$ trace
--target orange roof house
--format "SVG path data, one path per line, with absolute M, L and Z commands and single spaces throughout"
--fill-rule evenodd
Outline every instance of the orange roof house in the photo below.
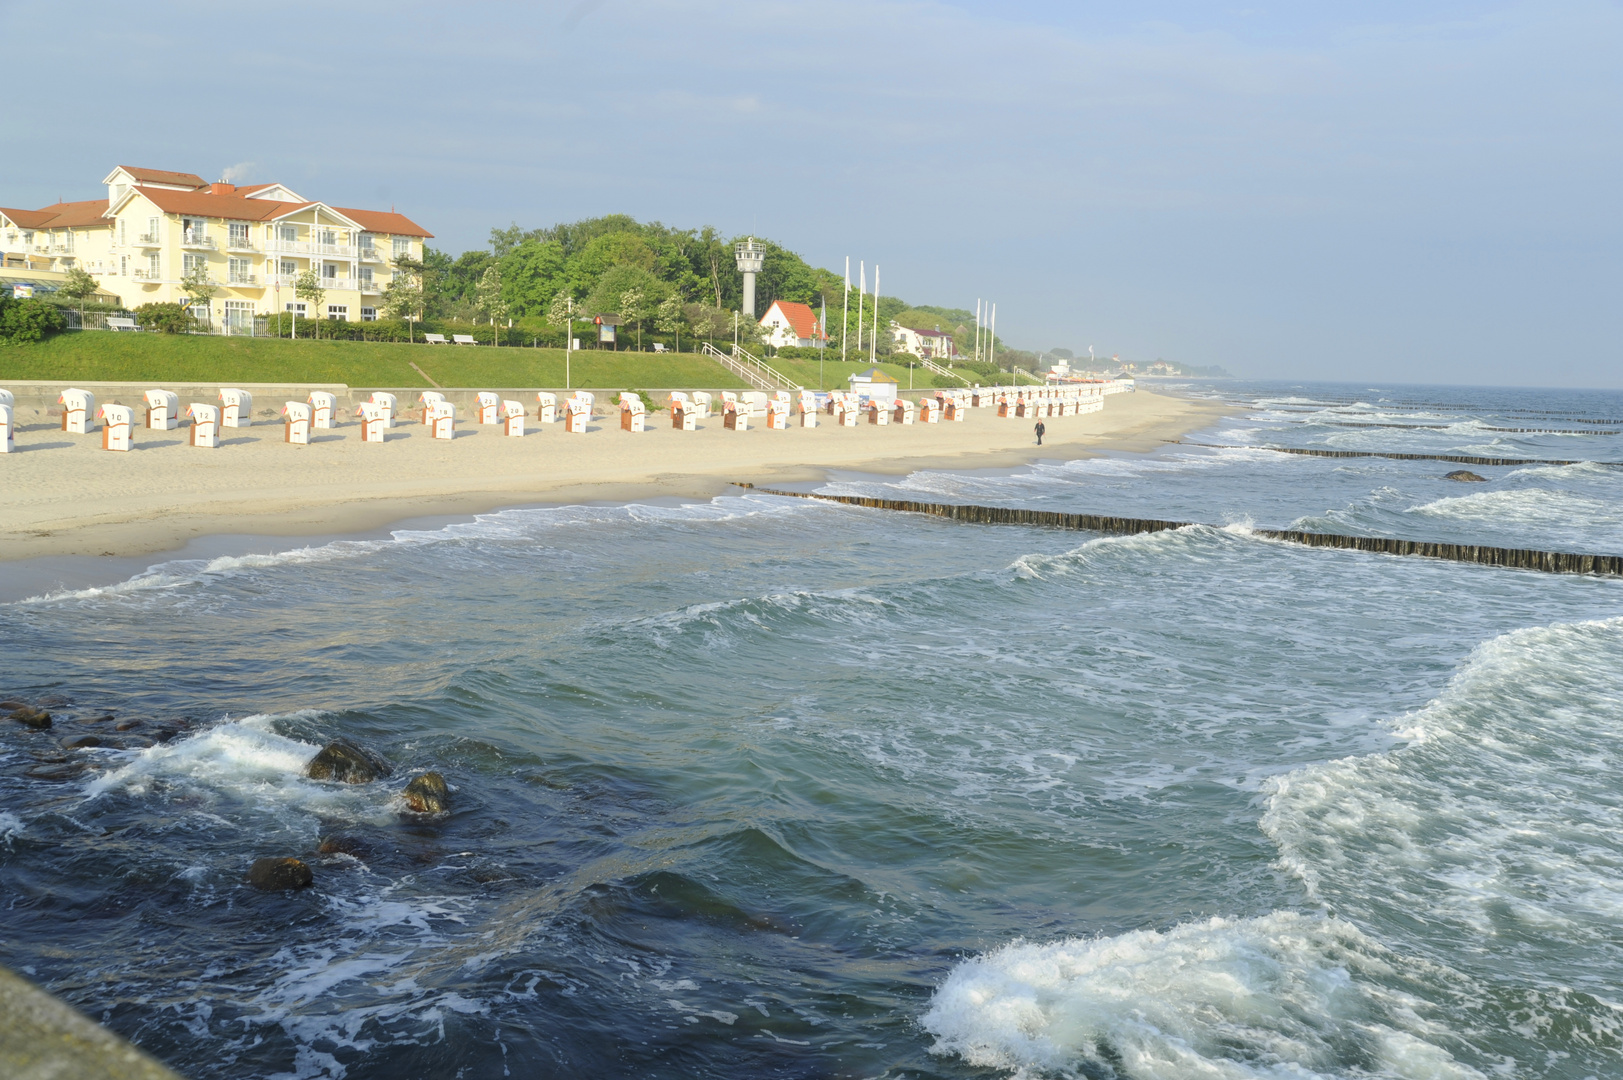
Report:
M 795 346 L 808 347 L 827 337 L 820 325 L 816 315 L 808 305 L 796 302 L 779 300 L 774 302 L 760 321 L 761 326 L 767 330 L 769 343 L 775 347 Z

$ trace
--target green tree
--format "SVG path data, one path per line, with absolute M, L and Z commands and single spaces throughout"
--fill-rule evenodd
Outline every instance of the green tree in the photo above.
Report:
M 508 311 L 508 305 L 502 294 L 502 278 L 500 264 L 492 262 L 484 271 L 476 289 L 475 300 L 477 310 L 484 312 L 491 320 L 495 344 L 500 344 L 500 329 L 498 320 L 505 318 Z
M 680 353 L 680 330 L 686 319 L 685 313 L 679 296 L 674 291 L 656 309 L 653 316 L 656 329 L 661 332 L 675 334 L 675 350 Z
M 305 302 L 310 310 L 310 317 L 314 322 L 315 337 L 320 338 L 321 319 L 319 314 L 324 301 L 325 291 L 322 287 L 320 278 L 314 269 L 310 268 L 300 273 L 295 280 L 294 290 L 297 298 Z
M 192 269 L 183 275 L 180 288 L 187 298 L 183 305 L 188 314 L 196 318 L 194 309 L 199 308 L 207 312 L 212 298 L 219 290 L 210 280 L 206 260 L 200 257 L 194 261 Z
M 184 306 L 175 302 L 153 302 L 141 305 L 135 309 L 134 314 L 138 325 L 149 331 L 171 334 L 183 333 L 190 328 L 191 320 Z
M 423 300 L 422 278 L 424 269 L 422 262 L 403 256 L 392 260 L 393 274 L 389 283 L 385 286 L 381 302 L 383 314 L 390 319 L 401 320 L 421 315 Z
M 503 285 L 503 295 L 515 315 L 522 317 L 544 313 L 552 297 L 566 285 L 566 255 L 561 243 L 527 238 L 509 250 L 500 262 Z
M 59 308 L 41 299 L 29 298 L 16 298 L 0 293 L 0 344 L 15 345 L 35 343 L 66 328 L 66 317 Z
M 80 301 L 81 325 L 83 325 L 84 311 L 84 301 L 96 293 L 99 288 L 99 282 L 90 274 L 78 266 L 74 266 L 67 271 L 64 283 L 58 288 L 62 295 Z

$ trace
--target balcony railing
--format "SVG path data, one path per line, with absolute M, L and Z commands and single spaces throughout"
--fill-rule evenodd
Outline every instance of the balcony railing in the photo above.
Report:
M 235 286 L 258 286 L 258 279 L 256 275 L 249 273 L 233 273 L 228 275 L 227 284 Z
M 268 252 L 348 258 L 355 258 L 358 250 L 354 245 L 344 244 L 330 244 L 307 241 L 293 241 L 277 238 L 269 241 L 266 248 Z
M 138 236 L 136 242 L 140 246 L 161 246 L 161 241 L 158 233 L 143 233 Z
M 365 261 L 370 261 L 379 262 L 383 261 L 383 257 L 375 246 L 371 245 L 361 245 L 359 249 L 359 257 Z
M 205 234 L 188 230 L 183 233 L 182 242 L 182 247 L 191 248 L 200 248 L 210 250 L 218 250 L 216 241 Z
M 138 268 L 132 272 L 132 277 L 140 280 L 155 281 L 162 280 L 160 272 L 155 270 Z
M 257 252 L 261 249 L 246 237 L 232 237 L 227 239 L 227 248 L 231 251 L 240 251 Z
M 359 283 L 358 290 L 364 294 L 377 294 L 382 292 L 381 286 L 375 279 L 362 277 L 358 279 Z

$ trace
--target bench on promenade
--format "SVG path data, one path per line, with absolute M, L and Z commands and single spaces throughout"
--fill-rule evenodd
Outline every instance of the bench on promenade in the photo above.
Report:
M 478 342 L 470 335 L 455 334 L 451 336 L 453 341 L 456 345 L 478 346 Z
M 444 335 L 433 333 L 425 333 L 425 341 L 429 344 L 448 344 L 450 343 Z
M 120 332 L 135 332 L 140 330 L 134 318 L 120 317 L 108 317 L 105 322 L 109 330 Z

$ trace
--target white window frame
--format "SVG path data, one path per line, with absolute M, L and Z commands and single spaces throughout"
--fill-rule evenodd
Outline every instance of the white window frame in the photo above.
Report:
M 364 306 L 360 308 L 361 322 L 372 322 L 377 321 L 377 312 L 375 307 Z
M 327 319 L 330 321 L 349 321 L 348 315 L 349 307 L 347 304 L 329 304 L 327 307 Z
M 293 313 L 299 317 L 307 317 L 307 305 L 301 301 L 290 301 L 285 303 L 284 310 Z

